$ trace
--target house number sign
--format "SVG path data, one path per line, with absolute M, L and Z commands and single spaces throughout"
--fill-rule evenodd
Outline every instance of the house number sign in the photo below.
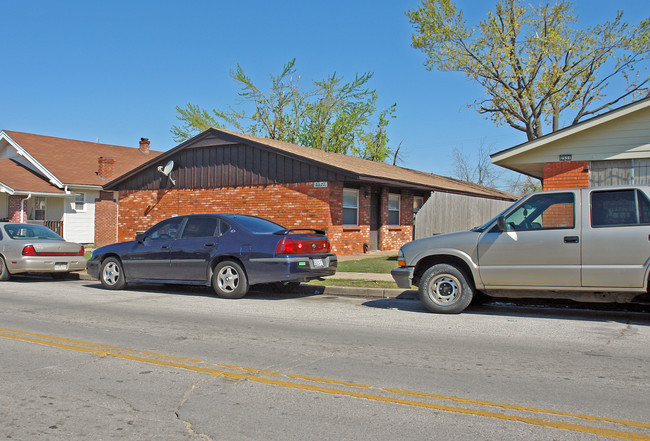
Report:
M 314 182 L 314 184 L 313 184 L 315 188 L 321 188 L 328 187 L 328 182 L 326 181 L 322 181 L 320 182 Z
M 562 154 L 560 155 L 559 156 L 559 160 L 563 162 L 568 162 L 572 161 L 572 154 Z

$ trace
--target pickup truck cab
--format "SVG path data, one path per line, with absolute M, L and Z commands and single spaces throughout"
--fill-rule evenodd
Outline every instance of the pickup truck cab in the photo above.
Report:
M 403 246 L 398 255 L 399 267 L 391 272 L 398 286 L 407 289 L 414 285 L 418 286 L 421 301 L 431 312 L 456 313 L 463 311 L 470 303 L 476 290 L 491 296 L 510 297 L 567 298 L 579 301 L 603 301 L 628 302 L 647 292 L 650 261 L 650 186 L 627 186 L 603 187 L 540 192 L 527 195 L 482 226 L 467 231 L 438 235 L 413 241 Z

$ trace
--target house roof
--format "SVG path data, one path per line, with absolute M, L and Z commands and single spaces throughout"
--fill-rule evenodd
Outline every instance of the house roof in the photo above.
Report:
M 32 192 L 38 193 L 65 194 L 65 191 L 51 184 L 35 173 L 11 159 L 5 158 L 0 158 L 0 169 L 2 173 L 0 176 L 0 185 L 7 191 L 11 193 Z
M 160 156 L 157 161 L 164 160 L 182 149 L 193 145 L 208 137 L 216 137 L 221 139 L 257 145 L 263 148 L 277 151 L 282 154 L 296 157 L 304 161 L 335 169 L 346 174 L 351 174 L 361 181 L 381 183 L 403 187 L 410 187 L 423 190 L 452 192 L 462 194 L 498 199 L 517 200 L 516 196 L 499 190 L 459 180 L 392 165 L 298 145 L 287 142 L 259 137 L 223 129 L 217 129 L 211 128 Z M 105 185 L 105 188 L 111 188 L 142 170 L 156 161 L 150 161 Z
M 92 185 L 101 186 L 107 182 L 97 175 L 99 157 L 111 158 L 115 160 L 112 176 L 118 176 L 139 165 L 161 154 L 162 152 L 151 150 L 148 155 L 143 154 L 138 148 L 104 144 L 12 131 L 3 132 L 17 144 L 64 185 Z
M 579 159 L 585 160 L 592 159 L 611 159 L 604 157 L 598 157 L 598 152 L 594 155 L 594 146 L 602 140 L 601 131 L 612 133 L 613 125 L 625 119 L 629 120 L 637 114 L 647 113 L 650 109 L 650 97 L 634 102 L 538 138 L 498 152 L 491 155 L 491 163 L 541 179 L 543 175 L 543 166 L 545 162 L 555 162 L 559 160 L 557 155 L 550 161 L 542 152 L 550 149 L 550 145 L 570 145 L 575 148 L 590 152 Z M 615 144 L 621 146 L 629 141 L 622 138 L 630 138 L 629 129 L 627 134 L 622 136 L 612 135 L 608 141 L 610 145 Z M 568 143 L 573 139 L 591 132 L 595 133 L 594 139 L 574 145 Z M 577 160 L 576 155 L 572 155 L 573 160 Z M 635 144 L 628 147 L 634 148 Z M 558 153 L 553 150 L 552 154 Z M 635 120 L 634 124 L 638 124 Z

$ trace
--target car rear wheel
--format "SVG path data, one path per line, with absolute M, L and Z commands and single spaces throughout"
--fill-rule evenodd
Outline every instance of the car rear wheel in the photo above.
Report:
M 213 272 L 212 285 L 215 292 L 219 297 L 231 299 L 236 299 L 244 297 L 248 291 L 248 283 L 246 275 L 242 267 L 237 262 L 231 261 L 224 261 L 217 264 Z
M 0 255 L 0 281 L 5 281 L 9 280 L 11 276 L 8 270 L 4 259 Z
M 463 270 L 453 265 L 445 264 L 437 264 L 426 270 L 421 279 L 419 286 L 419 291 L 420 299 L 427 309 L 436 313 L 460 313 L 471 303 L 473 296 L 473 288 L 469 279 L 466 275 Z
M 110 257 L 105 259 L 102 263 L 99 276 L 102 286 L 107 289 L 116 290 L 122 289 L 126 286 L 126 281 L 121 263 L 118 258 Z

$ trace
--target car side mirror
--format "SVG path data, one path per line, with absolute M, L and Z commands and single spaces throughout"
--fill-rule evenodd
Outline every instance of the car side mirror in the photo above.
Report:
M 140 243 L 143 243 L 145 239 L 145 235 L 144 232 L 137 232 L 135 238 L 136 241 Z
M 499 216 L 497 219 L 497 227 L 500 232 L 505 232 L 507 229 L 506 225 L 505 218 L 504 216 Z

